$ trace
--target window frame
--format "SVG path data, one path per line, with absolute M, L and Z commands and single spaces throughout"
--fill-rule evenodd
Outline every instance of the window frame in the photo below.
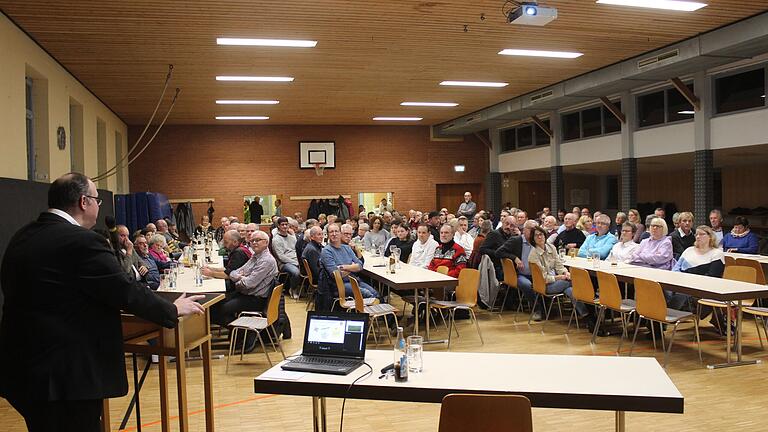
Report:
M 559 113 L 561 120 L 561 133 L 563 137 L 562 143 L 568 143 L 582 140 L 599 138 L 600 137 L 621 134 L 621 123 L 618 131 L 608 132 L 605 131 L 605 115 L 612 116 L 614 115 L 601 103 L 596 103 L 574 110 L 566 111 Z M 596 108 L 600 108 L 600 134 L 584 137 L 583 126 L 583 112 Z M 579 120 L 579 137 L 567 139 L 565 137 L 565 123 L 564 116 L 578 114 Z M 620 99 L 611 100 L 612 103 L 621 103 Z
M 768 108 L 768 97 L 763 98 L 763 106 L 753 107 L 721 113 L 716 112 L 717 106 L 717 85 L 716 81 L 719 79 L 754 71 L 756 70 L 763 69 L 764 73 L 764 90 L 768 96 L 768 63 L 761 63 L 759 64 L 751 65 L 736 69 L 730 70 L 720 73 L 711 75 L 709 85 L 711 86 L 712 102 L 711 118 L 713 118 L 747 112 L 764 109 Z
M 637 126 L 636 131 L 644 130 L 671 125 L 681 124 L 694 121 L 694 118 L 669 121 L 668 110 L 668 92 L 671 91 L 679 92 L 673 85 L 667 85 L 643 92 L 634 95 L 635 114 L 635 118 Z M 664 122 L 657 124 L 645 126 L 640 126 L 640 119 L 639 98 L 646 95 L 659 92 L 659 91 L 663 92 L 664 100 L 663 110 L 664 116 Z M 693 84 L 692 78 L 682 82 L 685 85 Z M 693 90 L 695 94 L 695 85 Z

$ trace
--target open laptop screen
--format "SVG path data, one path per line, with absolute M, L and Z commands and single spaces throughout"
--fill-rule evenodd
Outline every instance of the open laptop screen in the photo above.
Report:
M 308 312 L 303 351 L 303 355 L 314 355 L 331 356 L 363 359 L 365 354 L 366 337 L 368 322 L 368 314 L 319 312 Z

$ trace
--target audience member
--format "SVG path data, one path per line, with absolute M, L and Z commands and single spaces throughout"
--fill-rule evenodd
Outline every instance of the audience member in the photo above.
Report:
M 480 253 L 484 255 L 488 255 L 492 260 L 496 272 L 497 280 L 503 280 L 503 268 L 500 259 L 497 255 L 497 251 L 511 236 L 520 234 L 520 233 L 516 225 L 516 218 L 510 215 L 504 218 L 502 222 L 502 227 L 488 233 L 484 241 L 480 247 Z
M 609 232 L 617 238 L 620 237 L 623 224 L 629 220 L 625 212 L 617 212 L 615 217 L 614 222 Z
M 678 217 L 677 227 L 670 235 L 673 247 L 673 255 L 675 259 L 678 259 L 685 250 L 693 246 L 695 240 L 695 236 L 692 228 L 694 216 L 689 212 L 677 213 Z
M 440 245 L 435 249 L 434 256 L 429 264 L 428 269 L 434 271 L 439 267 L 444 266 L 448 268 L 448 275 L 457 278 L 462 269 L 466 268 L 467 262 L 467 257 L 463 248 L 454 242 L 454 230 L 450 225 L 444 224 L 440 229 Z
M 353 237 L 353 227 L 349 224 L 344 224 L 340 226 L 341 233 L 341 237 L 342 243 L 350 247 L 358 258 L 363 259 L 363 251 L 352 241 Z
M 627 263 L 631 261 L 633 252 L 640 245 L 634 241 L 634 236 L 636 232 L 636 225 L 630 222 L 625 222 L 621 227 L 620 236 L 617 243 L 614 244 L 612 248 L 609 256 L 613 258 L 618 262 L 623 263 Z
M 302 253 L 302 259 L 307 261 L 312 275 L 312 279 L 316 284 L 319 279 L 320 261 L 321 252 L 323 247 L 322 240 L 323 242 L 323 230 L 318 226 L 313 226 L 307 230 L 309 239 Z
M 703 225 L 696 228 L 695 233 L 695 241 L 693 245 L 685 249 L 673 267 L 672 271 L 682 272 L 721 278 L 723 273 L 725 264 L 723 251 L 717 247 L 715 233 L 710 227 Z M 691 311 L 695 311 L 694 306 L 698 299 L 686 294 L 669 291 L 665 291 L 668 307 L 674 309 L 683 309 Z
M 616 237 L 615 237 L 608 232 L 610 227 L 610 217 L 604 214 L 600 214 L 596 217 L 597 225 L 596 232 L 587 236 L 585 241 L 579 249 L 578 256 L 584 258 L 588 257 L 595 253 L 599 254 L 600 259 L 606 259 L 617 241 Z
M 393 246 L 400 249 L 400 261 L 407 263 L 412 252 L 412 249 L 414 242 L 411 238 L 410 231 L 407 224 L 403 223 L 396 227 L 397 228 L 395 232 L 397 236 L 390 239 L 389 245 L 385 250 L 385 257 L 389 257 L 391 254 L 391 247 Z
M 635 209 L 630 209 L 627 213 L 628 221 L 635 225 L 636 229 L 635 230 L 634 242 L 639 244 L 642 238 L 642 236 L 645 232 L 647 227 L 643 223 L 639 211 Z
M 477 207 L 476 203 L 472 201 L 472 194 L 468 191 L 464 193 L 464 201 L 460 205 L 456 213 L 456 216 L 459 217 L 463 216 L 469 219 L 473 217 L 477 211 Z
M 564 216 L 563 231 L 558 234 L 552 244 L 554 245 L 556 249 L 564 248 L 567 250 L 580 248 L 586 239 L 586 237 L 583 232 L 576 227 L 576 223 L 577 217 L 575 213 L 569 213 Z
M 492 229 L 492 222 L 489 220 L 483 220 L 477 235 L 474 239 L 473 243 L 472 252 L 469 259 L 468 266 L 475 269 L 479 267 L 480 262 L 482 258 L 482 254 L 480 251 L 480 247 L 485 239 L 487 235 Z
M 149 253 L 150 257 L 154 262 L 160 272 L 166 269 L 170 269 L 171 261 L 166 253 L 166 241 L 164 236 L 160 234 L 154 234 L 149 240 Z
M 725 252 L 734 252 L 748 254 L 756 254 L 758 251 L 759 244 L 757 235 L 751 232 L 749 226 L 749 222 L 746 217 L 738 216 L 734 219 L 734 224 L 732 230 L 723 236 L 722 247 Z
M 321 253 L 321 263 L 330 276 L 335 271 L 340 271 L 345 285 L 345 296 L 353 296 L 351 284 L 349 278 L 353 277 L 358 280 L 361 293 L 364 298 L 378 298 L 378 292 L 366 283 L 360 280 L 355 274 L 361 271 L 363 267 L 363 263 L 349 246 L 343 244 L 341 240 L 341 231 L 338 225 L 334 224 L 328 226 L 328 243 L 323 249 Z
M 203 215 L 201 218 L 201 222 L 196 228 L 194 234 L 196 236 L 206 236 L 215 232 L 210 222 L 208 215 Z
M 709 215 L 709 219 L 710 225 L 716 237 L 717 241 L 717 246 L 720 247 L 724 236 L 722 225 L 723 219 L 721 211 L 717 209 L 713 209 Z
M 383 220 L 378 216 L 373 216 L 370 221 L 370 231 L 367 232 L 363 238 L 364 247 L 367 249 L 377 248 L 385 245 L 391 236 L 389 232 L 383 228 Z
M 666 222 L 662 218 L 651 215 L 652 219 L 649 221 L 650 233 L 649 237 L 641 241 L 639 246 L 633 253 L 630 263 L 641 266 L 669 270 L 672 268 L 675 262 L 673 252 L 671 239 L 667 235 L 668 230 Z
M 140 235 L 134 239 L 135 259 L 134 264 L 137 268 L 141 276 L 140 280 L 147 284 L 152 290 L 157 290 L 160 283 L 160 274 L 157 266 L 154 261 L 149 255 L 149 249 L 147 240 L 144 236 Z M 146 271 L 142 270 L 143 267 Z
M 439 245 L 430 234 L 428 225 L 422 224 L 417 227 L 417 239 L 412 245 L 410 264 L 417 267 L 427 268 L 434 256 L 435 250 Z
M 468 259 L 471 255 L 473 250 L 474 240 L 471 235 L 467 232 L 468 226 L 468 221 L 466 216 L 460 216 L 456 221 L 455 228 L 453 222 L 450 226 L 454 227 L 455 231 L 454 241 L 464 248 L 464 249 Z
M 204 276 L 225 280 L 225 287 L 227 296 L 232 296 L 236 291 L 234 283 L 229 277 L 231 272 L 243 266 L 253 256 L 253 251 L 250 249 L 254 243 L 255 233 L 250 238 L 250 244 L 246 246 L 242 244 L 242 240 L 236 230 L 226 231 L 222 240 L 223 246 L 228 251 L 228 258 L 223 268 L 204 266 L 201 271 Z
M 288 219 L 284 217 L 280 217 L 277 221 L 277 233 L 272 240 L 272 247 L 280 271 L 288 274 L 288 286 L 291 297 L 298 298 L 298 290 L 301 279 L 298 258 L 296 250 L 296 236 L 290 227 Z

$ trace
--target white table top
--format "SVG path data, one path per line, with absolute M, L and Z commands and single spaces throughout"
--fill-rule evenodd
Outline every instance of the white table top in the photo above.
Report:
M 417 374 L 411 373 L 406 383 L 395 383 L 393 378 L 380 379 L 380 370 L 393 361 L 393 351 L 371 350 L 366 353 L 366 360 L 373 368 L 373 374 L 355 384 L 348 394 L 348 398 L 439 403 L 445 395 L 458 392 L 495 394 L 504 393 L 526 395 L 535 407 L 682 413 L 684 398 L 654 358 L 638 357 L 548 355 L 440 352 L 424 351 L 424 372 Z M 368 371 L 365 365 L 346 376 L 307 373 L 296 380 L 280 380 L 281 368 L 277 365 L 254 380 L 255 392 L 312 396 L 343 397 L 352 381 Z
M 183 267 L 178 276 L 176 288 L 174 290 L 162 289 L 157 291 L 196 293 L 223 293 L 227 290 L 224 279 L 218 279 L 203 277 L 203 285 L 200 287 L 196 287 L 194 281 L 194 270 L 190 267 Z M 208 266 L 215 267 L 221 267 L 223 261 L 222 257 L 218 255 L 217 251 L 212 252 L 212 263 Z
M 418 267 L 405 263 L 400 262 L 400 268 L 393 274 L 388 273 L 382 257 L 371 255 L 365 252 L 364 257 L 365 257 L 363 273 L 380 281 L 396 289 L 432 288 L 437 287 L 455 287 L 459 281 L 455 278 L 423 268 Z
M 614 274 L 618 277 L 631 278 L 639 278 L 658 282 L 666 289 L 692 294 L 701 297 L 713 298 L 720 300 L 733 300 L 768 297 L 768 286 L 729 280 L 706 276 L 644 267 L 623 263 L 612 266 L 606 261 L 601 261 L 598 269 L 593 268 L 593 262 L 585 258 L 567 257 L 564 264 L 569 267 L 576 267 L 592 271 L 598 270 Z
M 754 260 L 760 262 L 761 264 L 768 265 L 768 256 L 766 256 L 755 254 L 749 254 L 729 252 L 724 252 L 724 256 L 729 256 L 736 259 L 740 258 Z

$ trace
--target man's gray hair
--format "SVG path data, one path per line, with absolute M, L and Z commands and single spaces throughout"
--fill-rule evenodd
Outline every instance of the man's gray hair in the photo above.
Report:
M 231 238 L 232 241 L 240 243 L 239 242 L 241 241 L 241 237 L 238 231 L 236 230 L 230 230 L 226 232 L 225 231 L 224 236 L 227 237 Z

